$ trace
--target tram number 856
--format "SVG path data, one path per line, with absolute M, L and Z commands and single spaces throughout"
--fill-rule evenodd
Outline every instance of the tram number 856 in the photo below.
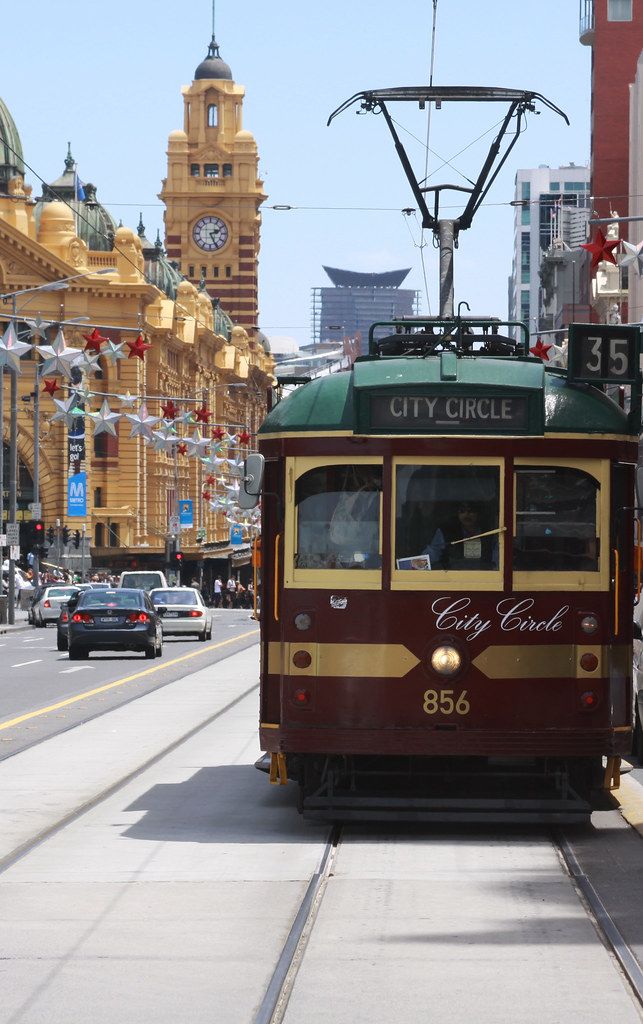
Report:
M 429 689 L 424 692 L 423 711 L 430 716 L 439 713 L 446 715 L 451 715 L 454 713 L 462 716 L 467 715 L 470 711 L 470 703 L 467 697 L 467 691 L 463 690 L 456 698 L 455 691 L 451 689 L 445 689 L 439 690 Z

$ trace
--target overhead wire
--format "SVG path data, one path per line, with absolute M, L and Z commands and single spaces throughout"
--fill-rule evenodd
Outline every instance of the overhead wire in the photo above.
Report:
M 431 304 L 425 255 L 426 244 L 424 234 L 426 229 L 422 226 L 419 249 L 422 273 L 428 312 L 431 316 Z M 429 73 L 429 86 L 433 85 L 434 74 L 438 0 L 432 0 L 433 14 L 432 23 L 431 46 Z M 425 154 L 424 181 L 428 178 L 429 155 L 430 149 L 431 118 L 433 103 L 428 103 Z

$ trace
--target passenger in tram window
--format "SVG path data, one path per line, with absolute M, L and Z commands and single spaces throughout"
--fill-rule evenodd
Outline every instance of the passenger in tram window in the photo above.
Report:
M 455 514 L 436 529 L 430 543 L 423 551 L 422 555 L 428 555 L 431 569 L 498 569 L 498 539 L 496 534 L 479 536 L 489 531 L 489 527 L 484 521 L 479 504 L 467 501 L 461 501 L 456 508 Z

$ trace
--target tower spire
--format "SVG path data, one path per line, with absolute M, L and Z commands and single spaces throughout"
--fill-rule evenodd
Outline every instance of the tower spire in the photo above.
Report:
M 215 31 L 216 11 L 216 0 L 212 0 L 212 40 L 214 41 L 216 37 Z

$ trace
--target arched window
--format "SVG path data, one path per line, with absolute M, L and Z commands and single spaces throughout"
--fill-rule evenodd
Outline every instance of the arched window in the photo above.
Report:
M 120 542 L 119 539 L 119 523 L 108 523 L 108 546 L 113 547 L 118 547 Z
M 223 165 L 223 177 L 233 177 L 233 168 L 232 164 L 227 163 Z
M 97 523 L 95 529 L 95 534 L 94 543 L 95 547 L 100 548 L 104 547 L 104 535 L 105 537 L 104 524 L 102 523 Z
M 207 108 L 207 123 L 208 127 L 212 128 L 217 127 L 218 123 L 218 109 L 216 104 L 209 104 Z
M 195 177 L 199 177 L 200 173 L 200 166 L 198 163 L 195 163 L 191 164 L 191 176 Z

